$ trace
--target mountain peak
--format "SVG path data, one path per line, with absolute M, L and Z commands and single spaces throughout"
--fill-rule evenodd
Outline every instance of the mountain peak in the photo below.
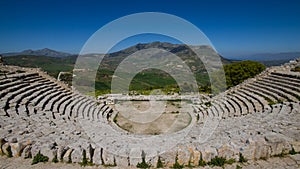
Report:
M 34 50 L 30 49 L 22 51 L 23 52 L 15 53 L 6 53 L 2 55 L 7 56 L 25 55 L 42 56 L 55 57 L 65 57 L 73 55 L 68 53 L 56 51 L 48 48 L 42 48 L 44 49 Z

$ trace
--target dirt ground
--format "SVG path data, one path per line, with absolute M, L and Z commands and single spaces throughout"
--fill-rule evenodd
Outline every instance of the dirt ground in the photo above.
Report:
M 48 162 L 44 163 L 40 163 L 33 165 L 31 165 L 32 159 L 24 159 L 20 157 L 18 157 L 8 158 L 4 156 L 0 156 L 0 169 L 123 169 L 124 167 L 120 167 L 116 166 L 117 167 L 96 166 L 97 165 L 91 166 L 87 166 L 83 167 L 76 163 L 69 164 L 65 163 L 60 163 L 62 162 L 56 163 Z M 137 167 L 125 167 L 126 169 L 132 169 Z
M 165 109 L 159 117 L 153 121 L 149 123 L 139 123 L 126 118 L 123 114 L 125 112 L 119 112 L 117 116 L 114 121 L 118 124 L 117 125 L 123 129 L 132 133 L 139 134 L 154 135 L 168 133 L 172 133 L 181 130 L 189 125 L 191 121 L 191 117 L 189 113 L 188 112 L 180 111 L 180 108 L 183 106 L 189 106 L 184 101 L 182 105 L 181 102 L 175 101 L 168 101 L 165 105 Z M 143 111 L 147 110 L 150 106 L 148 101 L 129 101 L 127 102 L 123 102 L 119 103 L 124 105 L 122 106 L 131 106 L 128 104 L 132 104 L 136 109 Z M 151 109 L 150 108 L 149 113 L 156 113 L 150 111 L 156 111 Z M 187 110 L 189 109 L 185 109 L 183 110 Z M 127 110 L 122 110 L 125 111 Z M 148 117 L 143 117 L 146 118 Z

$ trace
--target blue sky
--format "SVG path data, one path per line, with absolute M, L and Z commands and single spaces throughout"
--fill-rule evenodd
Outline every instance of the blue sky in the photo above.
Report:
M 210 40 L 221 55 L 228 57 L 240 57 L 255 53 L 268 53 L 296 51 L 300 51 L 300 0 L 290 0 L 282 1 L 274 0 L 270 1 L 246 0 L 213 0 L 209 1 L 205 0 L 182 0 L 120 1 L 113 0 L 109 1 L 74 1 L 40 0 L 23 1 L 11 0 L 2 0 L 0 3 L 0 53 L 8 52 L 21 51 L 27 49 L 33 49 L 50 48 L 56 50 L 74 53 L 78 53 L 86 41 L 93 33 L 106 24 L 120 17 L 134 13 L 143 12 L 162 12 L 172 14 L 185 19 L 192 23 L 202 30 Z M 170 38 L 145 36 L 126 41 L 126 43 L 119 43 L 124 47 L 132 45 L 138 41 L 145 42 L 159 40 L 169 42 Z

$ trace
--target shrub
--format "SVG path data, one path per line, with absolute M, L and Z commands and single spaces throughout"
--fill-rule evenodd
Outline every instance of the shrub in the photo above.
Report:
M 212 105 L 211 102 L 205 102 L 204 104 L 208 107 L 210 107 Z
M 188 165 L 185 167 L 193 168 L 194 166 L 193 167 L 192 163 L 190 159 L 188 162 Z
M 31 164 L 32 165 L 36 164 L 40 162 L 46 162 L 50 159 L 48 157 L 43 155 L 39 152 L 34 156 L 34 157 Z
M 52 160 L 53 163 L 58 163 L 60 161 L 57 159 L 57 155 L 56 154 Z
M 142 151 L 142 156 L 141 154 L 142 158 L 142 162 L 137 164 L 136 167 L 139 168 L 150 168 L 151 166 L 151 164 L 148 164 L 145 159 L 146 155 L 144 151 Z
M 18 70 L 15 72 L 20 73 L 24 73 L 26 72 L 22 70 Z
M 200 155 L 199 164 L 198 165 L 203 167 L 204 166 L 206 165 L 206 162 L 203 160 L 202 155 L 201 153 Z
M 116 160 L 114 156 L 113 163 L 114 164 L 104 164 L 103 162 L 103 166 L 106 167 L 113 167 L 117 166 Z
M 13 157 L 11 149 L 11 146 L 9 146 L 6 148 L 7 154 L 8 152 L 7 157 L 9 158 Z
M 117 113 L 113 120 L 114 123 L 117 123 L 118 122 L 117 117 L 118 119 L 118 115 Z
M 82 157 L 82 162 L 78 163 L 82 166 L 92 166 L 93 164 L 93 163 L 88 161 L 88 158 L 86 158 L 86 150 L 83 150 L 82 154 L 83 158 Z
M 293 155 L 297 154 L 297 153 L 293 147 L 292 146 L 292 150 L 289 151 L 289 154 Z
M 274 157 L 278 157 L 283 158 L 286 154 L 283 152 L 282 152 L 279 154 L 274 155 Z
M 247 162 L 247 159 L 241 154 L 243 153 L 239 153 L 239 162 L 242 163 Z
M 224 166 L 226 162 L 226 158 L 222 157 L 219 157 L 217 156 L 212 159 L 211 160 L 208 164 L 214 166 L 220 166 L 220 167 Z
M 238 165 L 237 164 L 236 169 L 242 169 L 242 167 Z
M 300 66 L 296 66 L 295 68 L 291 69 L 292 71 L 296 72 L 300 72 Z
M 164 166 L 163 165 L 163 161 L 162 163 L 161 159 L 159 155 L 157 163 L 156 168 L 163 168 Z
M 252 61 L 240 61 L 242 62 L 237 62 L 230 64 L 224 66 L 224 71 L 225 73 L 227 86 L 230 87 L 235 86 L 241 83 L 245 80 L 249 78 L 251 78 L 265 70 L 265 66 L 262 64 L 258 62 Z
M 230 165 L 236 162 L 236 160 L 232 158 L 228 160 L 227 159 L 225 163 L 227 164 L 231 164 Z
M 261 157 L 258 159 L 266 161 L 267 159 L 267 157 Z
M 175 159 L 175 163 L 174 163 L 172 168 L 177 169 L 182 169 L 184 166 L 180 164 L 179 165 L 178 159 L 178 155 L 176 155 Z

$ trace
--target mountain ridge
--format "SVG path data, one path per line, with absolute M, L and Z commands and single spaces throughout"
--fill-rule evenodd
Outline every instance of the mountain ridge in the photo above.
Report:
M 188 45 L 182 44 L 173 44 L 168 42 L 164 42 L 154 41 L 156 42 L 144 43 L 139 43 L 121 50 L 105 54 L 109 57 L 122 56 L 127 56 L 139 50 L 151 48 L 158 48 L 166 50 L 172 53 L 179 53 L 183 54 L 192 55 L 193 51 L 188 49 Z M 218 54 L 222 59 L 229 60 L 252 60 L 270 64 L 270 60 L 272 63 L 275 61 L 279 63 L 286 62 L 286 61 L 295 59 L 300 57 L 300 52 L 288 52 L 266 53 L 257 53 L 249 55 L 239 56 L 241 57 L 223 57 L 222 55 Z M 67 52 L 63 52 L 47 48 L 35 50 L 30 49 L 24 50 L 20 52 L 14 52 L 2 53 L 1 55 L 5 57 L 12 56 L 24 55 L 37 56 L 41 56 L 56 57 L 60 58 L 72 56 L 80 54 L 72 54 Z M 199 47 L 204 48 L 212 48 L 206 45 L 199 45 Z M 88 53 L 82 55 L 102 54 L 104 53 Z
M 26 55 L 36 56 L 40 56 L 57 57 L 65 57 L 73 55 L 73 54 L 68 53 L 64 52 L 57 51 L 52 49 L 47 48 L 43 48 L 43 49 L 34 50 L 30 49 L 24 50 L 20 52 L 4 53 L 0 55 L 2 55 L 6 57 L 9 56 Z

